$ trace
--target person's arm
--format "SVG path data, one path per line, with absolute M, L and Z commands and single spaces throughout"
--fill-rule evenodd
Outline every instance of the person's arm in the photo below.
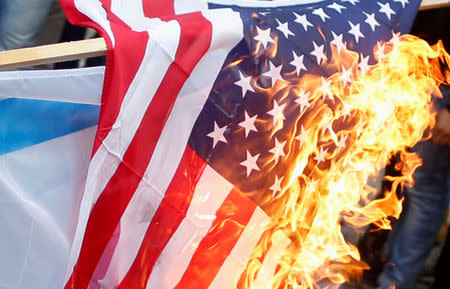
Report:
M 49 10 L 54 0 L 0 0 L 0 51 L 26 47 L 34 45 L 37 37 L 46 19 Z

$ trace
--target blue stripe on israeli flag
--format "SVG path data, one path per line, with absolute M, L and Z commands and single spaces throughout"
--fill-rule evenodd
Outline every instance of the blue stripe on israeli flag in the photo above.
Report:
M 95 105 L 73 103 L 41 100 L 10 98 L 0 101 L 0 155 L 4 154 L 69 134 L 97 125 L 98 120 L 99 110 L 99 106 Z

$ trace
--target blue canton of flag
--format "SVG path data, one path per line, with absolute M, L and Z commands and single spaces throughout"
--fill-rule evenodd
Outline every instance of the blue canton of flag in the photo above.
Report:
M 305 74 L 316 75 L 322 79 L 319 89 L 323 91 L 324 99 L 332 98 L 327 89 L 331 82 L 325 79 L 336 72 L 336 67 L 327 65 L 332 59 L 332 46 L 340 53 L 342 49 L 348 49 L 359 53 L 358 69 L 363 73 L 384 55 L 385 43 L 399 41 L 400 34 L 409 30 L 420 1 L 397 0 L 393 1 L 372 1 L 344 0 L 342 1 L 326 1 L 321 3 L 278 8 L 245 8 L 234 6 L 234 10 L 239 12 L 244 23 L 244 38 L 229 54 L 194 127 L 189 144 L 211 166 L 243 192 L 251 193 L 252 198 L 268 212 L 271 210 L 265 204 L 275 198 L 287 181 L 283 177 L 288 170 L 308 131 L 300 125 L 297 119 L 300 113 L 307 114 L 312 104 L 307 100 L 312 91 L 299 91 L 291 90 L 287 96 L 280 92 L 273 95 L 266 92 L 280 81 L 295 86 Z M 343 85 L 351 81 L 351 67 L 342 67 Z M 325 152 L 321 149 L 313 161 L 317 164 L 325 161 Z M 283 120 L 283 128 L 275 130 L 278 120 Z M 344 148 L 346 139 L 341 139 L 337 147 Z M 223 8 L 224 6 L 210 3 L 210 8 Z M 295 133 L 294 144 L 290 145 L 290 136 Z

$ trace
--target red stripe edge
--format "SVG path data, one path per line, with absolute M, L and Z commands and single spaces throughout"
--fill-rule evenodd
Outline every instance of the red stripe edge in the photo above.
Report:
M 185 151 L 179 167 L 167 191 L 150 224 L 143 239 L 141 246 L 135 259 L 128 272 L 117 289 L 140 288 L 145 288 L 149 277 L 154 266 L 164 248 L 186 215 L 188 209 L 192 199 L 195 188 L 207 164 L 188 146 Z
M 188 267 L 179 283 L 174 287 L 177 289 L 207 289 L 234 247 L 251 218 L 256 208 L 256 204 L 247 196 L 236 189 L 232 190 L 216 213 L 216 218 L 207 234 L 201 241 L 192 258 Z

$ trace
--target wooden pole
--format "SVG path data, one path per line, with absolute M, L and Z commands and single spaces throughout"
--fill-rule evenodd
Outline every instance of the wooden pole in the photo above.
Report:
M 419 10 L 425 10 L 441 8 L 448 7 L 450 6 L 450 0 L 422 0 Z
M 84 58 L 100 56 L 105 55 L 107 50 L 106 44 L 104 38 L 96 38 L 92 39 L 70 42 L 48 45 L 26 48 L 0 52 L 0 69 L 12 69 L 22 67 L 51 63 L 74 60 Z
M 55 44 L 0 52 L 0 70 L 5 69 L 11 69 L 29 66 L 51 63 L 74 60 L 79 59 L 106 55 L 107 48 L 104 38 L 97 38 L 92 39 Z M 423 0 L 420 7 L 420 10 L 434 9 L 437 8 L 450 7 L 450 0 Z

